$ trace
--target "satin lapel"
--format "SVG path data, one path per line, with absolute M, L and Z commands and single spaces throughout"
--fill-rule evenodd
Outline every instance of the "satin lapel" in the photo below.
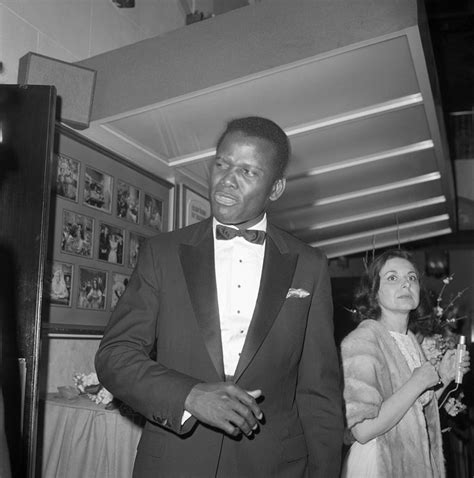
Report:
M 220 378 L 225 380 L 221 337 L 214 263 L 214 253 L 212 235 L 210 231 L 204 239 L 195 245 L 180 244 L 180 256 L 188 290 L 196 317 L 200 329 L 211 359 Z
M 271 238 L 269 236 L 267 241 L 260 288 L 254 313 L 234 376 L 234 381 L 237 381 L 240 376 L 250 363 L 269 331 L 279 312 L 286 298 L 286 295 L 291 285 L 298 255 L 291 253 L 281 253 Z

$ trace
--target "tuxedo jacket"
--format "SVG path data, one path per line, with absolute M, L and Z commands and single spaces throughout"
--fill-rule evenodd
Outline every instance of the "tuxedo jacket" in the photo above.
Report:
M 308 476 L 326 478 L 337 477 L 339 473 L 343 429 L 340 369 L 333 336 L 332 299 L 326 260 L 322 253 L 269 224 L 260 286 L 256 306 L 234 376 L 233 381 L 244 390 L 262 389 L 264 399 L 259 403 L 264 415 L 264 421 L 253 438 L 233 438 L 190 417 L 182 426 L 184 401 L 196 383 L 225 381 L 215 274 L 212 218 L 200 223 L 151 238 L 142 245 L 138 262 L 127 287 L 112 315 L 96 356 L 96 368 L 100 381 L 117 397 L 145 416 L 147 420 L 138 448 L 134 473 L 135 477 L 290 477 Z

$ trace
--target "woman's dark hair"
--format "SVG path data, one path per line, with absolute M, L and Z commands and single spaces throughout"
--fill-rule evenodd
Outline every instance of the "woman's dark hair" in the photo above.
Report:
M 281 127 L 269 119 L 255 116 L 233 119 L 228 123 L 226 128 L 217 141 L 217 148 L 218 150 L 224 138 L 229 134 L 235 132 L 239 132 L 248 137 L 254 137 L 264 139 L 270 142 L 276 149 L 276 158 L 277 162 L 276 167 L 276 179 L 282 178 L 288 162 L 290 154 L 290 145 L 288 137 Z
M 354 297 L 354 307 L 356 311 L 356 317 L 358 321 L 369 319 L 378 320 L 381 314 L 381 310 L 378 300 L 378 293 L 380 285 L 380 271 L 387 261 L 393 258 L 400 258 L 409 261 L 414 267 L 419 279 L 420 285 L 420 301 L 418 307 L 409 313 L 409 328 L 415 333 L 421 331 L 425 326 L 424 322 L 426 321 L 430 311 L 429 301 L 427 292 L 423 285 L 422 277 L 412 256 L 408 251 L 399 249 L 392 249 L 386 251 L 374 259 L 368 267 L 366 272 L 362 277 Z

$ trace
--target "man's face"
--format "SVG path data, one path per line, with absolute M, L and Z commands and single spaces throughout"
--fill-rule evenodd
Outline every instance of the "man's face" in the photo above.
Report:
M 263 216 L 268 200 L 274 201 L 280 197 L 284 190 L 285 184 L 285 179 L 275 179 L 277 168 L 275 156 L 275 148 L 269 141 L 259 138 L 246 136 L 239 132 L 232 132 L 225 136 L 216 153 L 216 157 L 211 167 L 210 190 L 210 198 L 213 216 L 221 223 L 238 225 L 242 227 L 249 227 L 259 222 Z

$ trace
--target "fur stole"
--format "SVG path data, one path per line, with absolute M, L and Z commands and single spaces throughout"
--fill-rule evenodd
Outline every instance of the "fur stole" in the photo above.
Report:
M 349 429 L 363 420 L 376 417 L 383 402 L 408 381 L 412 374 L 405 359 L 387 329 L 377 321 L 365 320 L 342 341 L 341 348 L 344 376 L 344 394 L 347 424 Z M 418 401 L 411 407 L 397 425 L 383 435 L 377 437 L 377 463 L 379 477 L 445 478 L 439 415 L 435 396 L 426 406 L 422 407 Z M 413 335 L 409 332 L 412 338 L 416 341 Z

